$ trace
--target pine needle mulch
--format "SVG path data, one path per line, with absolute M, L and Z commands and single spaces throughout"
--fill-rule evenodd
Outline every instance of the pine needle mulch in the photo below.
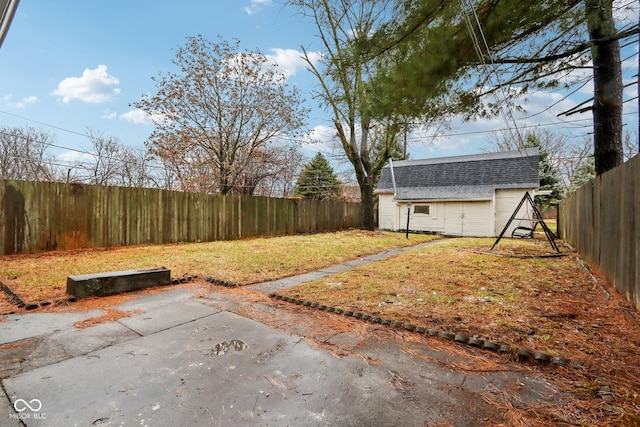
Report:
M 575 397 L 570 404 L 523 407 L 501 394 L 488 394 L 487 398 L 511 414 L 513 425 L 640 425 L 640 317 L 631 304 L 622 298 L 591 265 L 587 272 L 576 259 L 577 254 L 563 246 L 564 257 L 553 257 L 548 242 L 539 240 L 504 240 L 489 254 L 492 239 L 454 239 L 283 291 L 282 295 L 423 326 L 439 330 L 465 334 L 570 359 L 570 366 L 524 364 L 524 368 L 543 373 L 560 390 L 573 393 Z M 500 369 L 495 366 L 474 364 L 474 366 L 455 366 L 456 369 Z M 474 348 L 464 347 L 465 352 L 474 352 Z

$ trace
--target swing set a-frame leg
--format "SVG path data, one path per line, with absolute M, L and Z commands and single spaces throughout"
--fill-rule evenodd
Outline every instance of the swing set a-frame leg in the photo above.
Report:
M 555 241 L 556 236 L 554 234 L 548 227 L 544 221 L 542 217 L 541 213 L 535 204 L 535 203 L 529 194 L 530 193 L 526 193 L 531 204 L 532 205 L 534 214 L 541 225 L 550 244 L 557 253 L 561 253 Z
M 559 253 L 560 251 L 555 241 L 555 237 L 552 231 L 548 227 L 544 221 L 541 214 L 536 205 L 534 201 L 528 192 L 526 192 L 503 229 L 499 235 L 497 239 L 492 246 L 490 250 L 493 250 L 502 238 L 520 210 L 523 204 L 528 201 L 532 209 L 536 219 L 541 225 L 550 244 L 555 251 Z

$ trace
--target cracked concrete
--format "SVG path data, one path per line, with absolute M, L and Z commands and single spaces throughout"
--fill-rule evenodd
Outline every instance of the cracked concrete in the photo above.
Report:
M 9 401 L 4 402 L 4 421 L 15 422 L 18 416 L 28 417 L 19 421 L 28 426 L 108 425 L 247 425 L 397 425 L 446 421 L 458 425 L 469 425 L 479 420 L 500 418 L 499 413 L 471 391 L 459 388 L 457 379 L 452 384 L 450 372 L 423 378 L 416 376 L 416 370 L 387 363 L 385 359 L 397 359 L 401 353 L 387 349 L 381 364 L 366 363 L 359 357 L 337 358 L 327 350 L 315 348 L 299 336 L 292 335 L 228 311 L 217 310 L 194 300 L 185 300 L 148 308 L 146 313 L 77 331 L 56 332 L 30 338 L 37 347 L 24 346 L 20 373 L 3 370 L 6 376 L 2 382 Z M 20 399 L 30 402 L 36 398 L 43 407 L 37 412 L 12 412 L 10 407 Z M 211 351 L 217 345 L 231 340 L 239 340 L 246 345 L 219 355 Z M 45 347 L 50 350 L 47 359 L 36 363 L 28 362 Z M 86 346 L 87 338 L 103 337 L 104 347 Z M 454 409 L 461 406 L 468 407 L 463 413 Z M 133 334 L 124 324 L 141 335 Z

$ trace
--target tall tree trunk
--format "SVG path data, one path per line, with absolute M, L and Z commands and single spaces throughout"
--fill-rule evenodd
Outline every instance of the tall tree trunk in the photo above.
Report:
M 369 230 L 373 231 L 375 227 L 375 217 L 374 194 L 373 195 L 374 187 L 370 176 L 365 178 L 365 182 L 360 182 L 361 198 L 361 204 L 363 208 L 363 218 L 362 228 L 365 230 Z
M 590 39 L 595 41 L 591 46 L 594 70 L 594 98 L 593 107 L 595 172 L 599 175 L 623 163 L 622 124 L 623 96 L 623 89 L 620 52 L 620 46 L 618 40 L 600 42 L 596 41 L 616 35 L 612 9 L 612 0 L 585 0 L 588 30 Z

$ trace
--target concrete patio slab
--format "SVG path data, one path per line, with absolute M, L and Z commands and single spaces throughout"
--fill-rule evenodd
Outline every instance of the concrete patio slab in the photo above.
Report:
M 218 312 L 220 311 L 192 300 L 186 300 L 151 308 L 143 313 L 119 319 L 118 322 L 143 336 L 184 324 Z
M 503 411 L 488 403 L 487 396 L 508 389 L 515 402 L 533 403 L 562 398 L 561 390 L 550 390 L 542 375 L 507 364 L 493 371 L 454 368 L 458 366 L 472 367 L 477 360 L 463 352 L 431 346 L 429 339 L 409 339 L 400 331 L 371 324 L 336 324 L 344 319 L 331 313 L 305 310 L 284 304 L 263 302 L 265 298 L 227 290 L 196 298 L 188 289 L 175 289 L 154 293 L 143 293 L 113 307 L 122 311 L 139 310 L 143 312 L 78 330 L 73 323 L 103 314 L 101 310 L 79 313 L 34 313 L 6 316 L 0 326 L 0 368 L 3 391 L 0 395 L 0 426 L 179 426 L 293 425 L 316 426 L 440 425 L 455 426 L 497 425 L 509 422 Z M 302 283 L 378 259 L 369 257 L 321 271 L 247 287 L 267 292 Z M 396 252 L 388 251 L 383 257 L 393 256 Z
M 2 316 L 4 321 L 1 323 L 0 344 L 4 344 L 22 340 L 36 336 L 48 334 L 63 330 L 69 329 L 75 323 L 86 319 L 92 317 L 98 316 L 102 314 L 101 310 L 93 310 L 85 312 L 65 313 L 39 313 L 15 314 Z
M 14 404 L 20 399 L 42 406 L 20 412 L 26 426 L 113 425 L 173 426 L 234 425 L 303 425 L 307 426 L 422 425 L 446 420 L 454 425 L 472 425 L 479 420 L 499 416 L 496 410 L 463 388 L 433 379 L 423 379 L 400 367 L 370 364 L 357 357 L 337 358 L 327 351 L 312 348 L 300 337 L 279 332 L 260 323 L 228 312 L 220 312 L 180 326 L 111 346 L 91 353 L 27 372 L 4 380 L 4 388 Z

